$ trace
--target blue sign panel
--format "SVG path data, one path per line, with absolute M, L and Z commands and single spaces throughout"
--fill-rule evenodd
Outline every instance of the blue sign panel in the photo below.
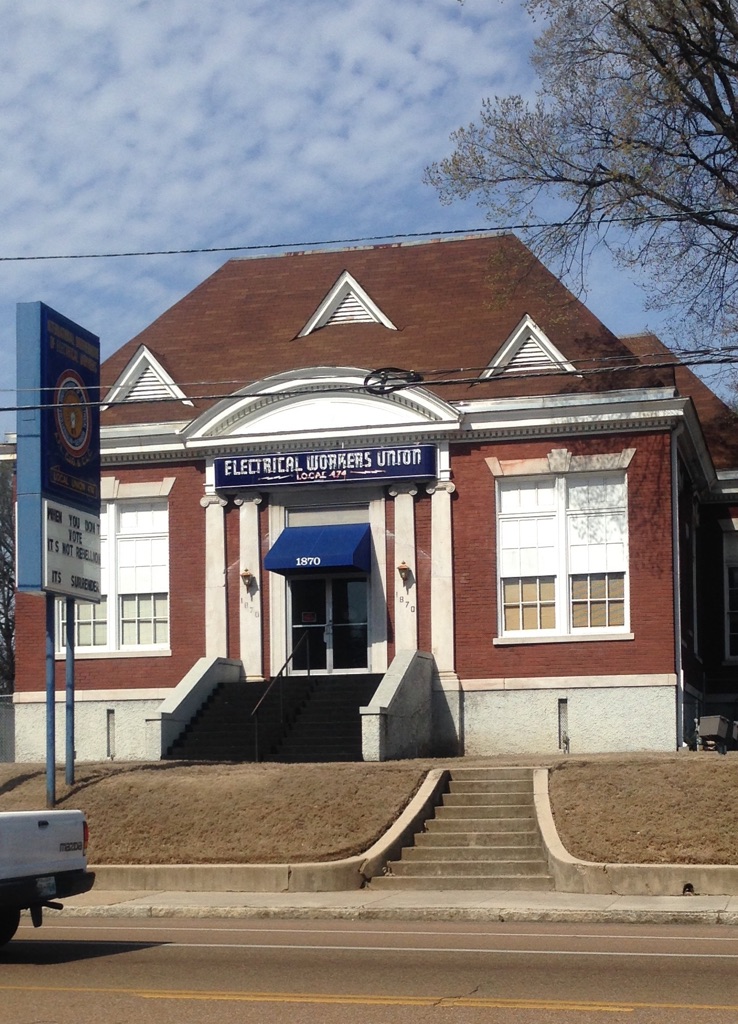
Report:
M 17 378 L 19 410 L 17 420 L 18 565 L 18 588 L 24 590 L 47 590 L 78 597 L 78 579 L 86 584 L 91 559 L 75 553 L 91 551 L 90 542 L 99 547 L 100 479 L 100 347 L 99 338 L 42 303 L 20 303 L 17 308 Z M 53 562 L 56 555 L 70 560 L 68 572 Z M 57 535 L 61 523 L 64 535 Z M 97 573 L 99 559 L 93 559 Z
M 42 460 L 42 488 L 46 494 L 99 514 L 100 504 L 99 401 L 100 347 L 98 338 L 40 303 L 42 375 L 44 382 L 45 401 L 41 419 Z
M 436 446 L 430 444 L 378 447 L 287 453 L 249 453 L 214 459 L 215 489 L 236 489 L 259 486 L 386 481 L 403 478 L 434 478 L 437 472 L 437 459 Z

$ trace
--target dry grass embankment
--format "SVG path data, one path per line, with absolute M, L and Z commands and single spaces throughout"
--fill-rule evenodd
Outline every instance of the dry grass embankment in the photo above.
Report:
M 57 777 L 58 806 L 85 809 L 91 827 L 90 863 L 271 863 L 336 859 L 366 850 L 409 801 L 429 769 L 455 763 L 433 759 L 401 762 L 303 765 L 262 764 L 224 765 L 163 762 L 147 764 L 81 764 L 76 767 L 76 783 L 67 791 L 62 770 Z M 738 830 L 734 821 L 738 800 L 738 754 L 613 755 L 537 762 L 552 766 L 550 791 L 557 827 L 567 850 L 582 859 L 616 862 L 738 863 Z M 0 765 L 0 811 L 43 808 L 47 789 L 43 765 Z M 531 759 L 465 759 L 464 765 L 532 763 Z

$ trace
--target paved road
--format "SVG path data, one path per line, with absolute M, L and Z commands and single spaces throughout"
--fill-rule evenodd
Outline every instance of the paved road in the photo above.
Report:
M 571 926 L 548 924 L 374 922 L 105 919 L 72 918 L 35 931 L 26 925 L 0 955 L 0 1003 L 2 1024 L 138 1024 L 180 1024 L 211 1019 L 221 1024 L 387 1024 L 398 1021 L 413 1024 L 453 1019 L 453 1024 L 482 1024 L 496 1019 L 514 1024 L 627 1019 L 635 1024 L 695 1024 L 738 1021 L 738 929 L 725 927 Z

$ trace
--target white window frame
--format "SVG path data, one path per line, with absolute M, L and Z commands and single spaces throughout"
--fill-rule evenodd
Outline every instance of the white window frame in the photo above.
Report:
M 107 636 L 105 644 L 75 644 L 75 653 L 84 657 L 170 654 L 171 607 L 169 573 L 169 528 L 168 503 L 166 499 L 142 499 L 103 502 L 101 513 L 101 595 L 107 599 Z M 123 644 L 122 630 L 122 597 L 145 596 L 166 594 L 166 640 L 150 643 Z M 156 579 L 151 591 L 124 584 L 126 574 L 135 576 L 138 570 L 134 566 L 129 568 L 122 566 L 119 552 L 122 544 L 131 542 L 158 548 L 160 562 L 152 569 L 151 561 L 140 566 L 144 580 L 147 569 Z M 66 643 L 65 624 L 65 600 L 57 600 L 57 654 L 62 653 Z M 121 517 L 126 516 L 129 527 L 131 514 L 142 515 L 143 523 L 140 528 L 127 528 Z M 162 558 L 162 543 L 167 549 Z M 75 602 L 84 608 L 87 602 Z M 79 631 L 76 621 L 75 641 Z M 166 587 L 162 585 L 166 573 Z M 145 523 L 148 515 L 151 522 Z
M 544 640 L 609 637 L 630 637 L 627 474 L 620 470 L 502 477 L 497 478 L 497 557 L 498 641 L 525 642 Z M 574 576 L 596 576 L 602 574 L 623 575 L 623 624 L 612 626 L 575 626 L 573 622 L 571 583 Z M 540 579 L 554 576 L 555 623 L 553 628 L 505 629 L 504 581 L 516 579 Z M 574 544 L 574 522 L 592 519 L 606 520 L 608 515 L 621 520 L 617 543 L 593 545 Z M 609 502 L 570 507 L 570 487 L 584 486 L 595 487 L 616 485 L 621 489 L 622 501 L 615 505 Z M 505 506 L 504 494 L 516 491 L 532 496 L 526 507 Z M 606 568 L 591 568 L 583 564 L 591 550 L 595 551 L 594 560 Z M 525 535 L 517 554 L 510 538 L 515 536 L 516 530 L 519 536 Z

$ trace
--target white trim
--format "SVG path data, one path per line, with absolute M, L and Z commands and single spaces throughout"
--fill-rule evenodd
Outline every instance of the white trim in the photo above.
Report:
M 147 347 L 142 345 L 109 390 L 102 403 L 101 411 L 105 411 L 111 404 L 118 404 L 130 401 L 143 402 L 176 399 L 189 406 L 193 406 L 193 402 L 187 398 L 182 390 Z M 152 378 L 154 391 L 146 397 L 139 398 L 135 396 L 135 390 L 145 376 Z
M 367 436 L 381 437 L 385 433 L 415 433 L 431 428 L 458 431 L 459 415 L 453 407 L 422 387 L 385 396 L 369 395 L 364 390 L 364 381 L 369 371 L 363 368 L 319 366 L 296 372 L 281 373 L 249 385 L 196 418 L 185 431 L 185 445 L 189 449 L 212 445 L 214 439 L 247 440 L 251 446 L 295 437 L 302 441 L 320 437 Z M 330 406 L 326 423 L 305 427 L 317 423 L 316 410 L 318 406 Z M 282 413 L 289 417 L 283 430 L 276 415 Z
M 389 486 L 388 493 L 394 500 L 394 556 L 395 562 L 391 574 L 394 584 L 395 648 L 399 651 L 416 651 L 418 647 L 418 598 L 416 536 L 415 527 L 415 498 L 418 492 L 418 485 L 411 481 L 400 481 Z M 403 562 L 409 566 L 409 574 L 406 580 L 402 581 L 396 567 Z
M 579 632 L 568 634 L 550 634 L 542 635 L 531 631 L 529 636 L 523 635 L 496 637 L 492 640 L 493 646 L 517 646 L 529 644 L 560 643 L 581 642 L 626 641 L 635 639 L 635 634 L 631 632 L 603 632 L 589 633 Z
M 123 483 L 115 477 L 101 477 L 101 501 L 155 499 L 167 497 L 171 492 L 176 481 L 176 477 L 167 477 L 158 482 Z
M 163 700 L 171 694 L 173 687 L 166 688 L 145 688 L 137 689 L 133 688 L 115 689 L 75 690 L 75 702 L 118 701 Z M 13 696 L 13 704 L 38 704 L 46 701 L 46 691 L 31 691 L 15 692 Z M 66 699 L 65 692 L 57 690 L 55 694 L 55 704 L 63 704 Z
M 164 657 L 171 657 L 172 653 L 171 649 L 165 648 L 153 648 L 138 647 L 132 650 L 115 650 L 102 648 L 96 649 L 89 648 L 84 650 L 75 648 L 74 656 L 75 660 L 111 660 L 137 658 Z M 64 660 L 66 655 L 63 646 L 61 650 L 57 649 L 55 653 L 55 660 L 60 661 Z
M 547 372 L 554 370 L 576 373 L 576 369 L 571 362 L 567 360 L 530 316 L 526 314 L 501 347 L 481 375 L 485 379 L 505 374 Z
M 597 676 L 527 677 L 505 677 L 482 679 L 461 679 L 461 689 L 467 692 L 492 691 L 539 690 L 596 689 L 661 687 L 676 687 L 676 675 L 670 674 Z
M 205 585 L 204 593 L 205 619 L 205 656 L 209 658 L 228 658 L 227 575 L 225 509 L 227 501 L 218 495 L 204 495 L 199 501 L 205 512 Z
M 636 452 L 636 448 L 627 448 L 618 453 L 575 456 L 566 449 L 553 449 L 544 458 L 512 460 L 500 460 L 495 457 L 489 457 L 484 460 L 494 477 L 532 476 L 582 472 L 600 472 L 616 470 L 627 470 Z
M 239 651 L 247 681 L 263 679 L 263 656 L 262 611 L 263 591 L 261 563 L 258 507 L 262 501 L 261 493 L 252 490 L 237 492 L 234 502 L 239 511 L 239 585 Z M 252 572 L 252 578 L 247 587 L 240 575 L 245 570 Z
M 398 330 L 395 326 L 368 294 L 348 271 L 344 271 L 297 336 L 299 338 L 304 337 L 316 330 L 327 325 L 338 310 L 349 298 L 353 299 L 364 315 L 350 318 L 356 322 L 369 322 L 378 323 L 391 330 Z

